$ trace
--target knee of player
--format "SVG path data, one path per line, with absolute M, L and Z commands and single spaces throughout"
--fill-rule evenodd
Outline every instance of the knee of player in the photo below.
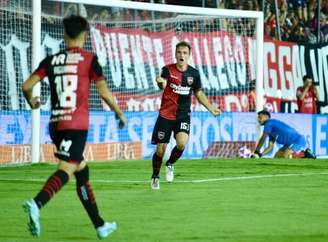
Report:
M 177 142 L 176 146 L 178 150 L 179 149 L 181 151 L 183 151 L 185 148 L 186 144 L 178 144 Z
M 164 156 L 165 152 L 165 148 L 158 148 L 156 151 L 157 156 L 162 157 Z

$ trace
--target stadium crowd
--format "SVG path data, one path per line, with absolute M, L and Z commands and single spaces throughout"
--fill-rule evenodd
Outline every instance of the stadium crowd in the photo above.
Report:
M 144 2 L 149 2 L 190 6 L 217 8 L 248 10 L 261 10 L 264 8 L 265 23 L 264 27 L 265 37 L 270 38 L 283 40 L 285 41 L 315 43 L 328 41 L 328 1 L 321 0 L 320 5 L 320 39 L 318 42 L 318 33 L 317 0 L 278 0 L 278 6 L 275 6 L 275 0 L 264 0 L 264 2 L 257 0 L 178 0 L 138 0 Z M 126 9 L 114 8 L 103 8 L 99 9 L 93 6 L 86 7 L 82 4 L 68 4 L 60 5 L 61 3 L 48 2 L 45 6 L 49 5 L 48 10 L 49 15 L 54 11 L 65 16 L 78 13 L 86 17 L 91 21 L 107 22 L 114 21 L 129 21 L 148 20 L 153 18 L 152 13 L 148 11 Z M 170 13 L 162 13 L 163 17 L 170 17 L 175 15 Z M 276 19 L 279 19 L 280 35 L 277 29 L 278 24 Z M 56 7 L 50 6 L 57 3 Z M 278 18 L 275 17 L 278 12 Z
M 320 0 L 320 19 L 318 20 L 318 0 L 134 0 L 136 1 L 192 6 L 227 9 L 254 10 L 263 10 L 265 19 L 264 29 L 265 37 L 300 43 L 305 42 L 309 43 L 328 42 L 328 1 L 324 0 Z M 43 1 L 43 12 L 48 15 L 45 20 L 53 24 L 54 20 L 53 16 L 67 16 L 73 14 L 79 14 L 85 17 L 92 22 L 109 22 L 113 21 L 120 22 L 128 21 L 149 20 L 153 18 L 154 14 L 149 11 L 136 10 L 116 8 L 101 8 L 96 6 L 48 1 Z M 21 6 L 12 3 L 15 1 L 1 1 L 0 7 L 5 7 L 6 5 Z M 161 13 L 163 17 L 171 17 L 176 15 L 170 13 Z M 279 19 L 279 23 L 280 31 L 277 31 L 278 24 L 277 19 Z M 318 32 L 318 25 L 320 27 Z M 278 13 L 278 18 L 276 16 Z

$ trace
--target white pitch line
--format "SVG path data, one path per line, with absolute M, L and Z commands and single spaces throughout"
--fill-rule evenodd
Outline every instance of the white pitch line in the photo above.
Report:
M 244 180 L 265 179 L 265 178 L 286 177 L 305 176 L 309 176 L 328 175 L 328 171 L 327 173 L 295 173 L 277 174 L 257 175 L 251 176 L 247 176 L 225 177 L 208 179 L 186 180 L 175 180 L 174 183 L 205 183 L 214 182 L 225 181 Z M 149 183 L 149 180 L 112 180 L 94 179 L 96 180 L 91 180 L 92 183 L 102 183 L 106 184 L 115 183 L 136 184 L 140 184 Z M 24 182 L 44 182 L 47 180 L 43 179 L 33 179 L 35 178 L 21 179 L 22 178 L 17 179 L 13 178 L 14 179 L 8 178 L 0 178 L 0 181 Z
M 245 176 L 229 177 L 225 177 L 209 179 L 192 180 L 188 181 L 179 181 L 179 182 L 198 183 L 214 182 L 219 181 L 238 180 L 245 180 L 269 178 L 280 177 L 284 177 L 303 176 L 307 176 L 324 175 L 328 175 L 328 173 L 289 173 L 285 174 L 271 174 L 263 175 Z

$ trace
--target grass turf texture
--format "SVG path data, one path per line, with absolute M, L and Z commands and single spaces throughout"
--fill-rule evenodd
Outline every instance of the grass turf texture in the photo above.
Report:
M 238 159 L 234 160 L 182 160 L 177 163 L 175 173 L 177 181 L 171 184 L 165 182 L 165 167 L 162 167 L 161 191 L 150 190 L 151 161 L 128 161 L 104 163 L 89 163 L 91 180 L 102 216 L 109 221 L 116 221 L 119 229 L 109 237 L 107 241 L 124 242 L 218 242 L 222 241 L 237 242 L 305 242 L 328 241 L 328 176 L 327 161 L 319 160 Z M 41 237 L 37 239 L 30 236 L 26 229 L 27 218 L 21 207 L 23 201 L 34 196 L 39 190 L 47 178 L 55 169 L 54 165 L 39 164 L 29 166 L 0 168 L 0 242 L 54 241 L 58 242 L 75 241 L 98 241 L 96 234 L 76 195 L 74 178 L 41 211 Z M 198 182 L 194 180 L 229 178 L 224 180 Z M 276 174 L 286 174 L 286 176 L 269 176 Z M 246 180 L 242 177 L 252 177 Z

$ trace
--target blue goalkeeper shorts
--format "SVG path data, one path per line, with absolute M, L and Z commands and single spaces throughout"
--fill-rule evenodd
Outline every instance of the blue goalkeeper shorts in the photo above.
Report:
M 289 149 L 293 150 L 295 152 L 299 152 L 306 149 L 307 147 L 307 143 L 304 136 L 302 136 L 297 140 L 295 140 L 297 141 L 292 143 L 292 144 L 285 145 L 279 150 L 283 150 L 282 151 L 288 148 Z

